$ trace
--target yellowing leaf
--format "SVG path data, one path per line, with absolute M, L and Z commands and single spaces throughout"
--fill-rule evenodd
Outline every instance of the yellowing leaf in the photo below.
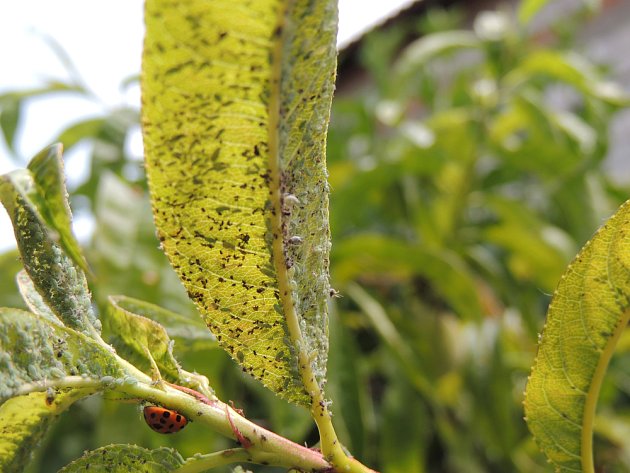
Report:
M 311 401 L 303 380 L 323 384 L 327 350 L 327 316 L 329 231 L 328 226 L 328 191 L 325 166 L 325 142 L 335 68 L 336 2 L 264 0 L 253 2 L 227 0 L 174 2 L 163 0 L 148 0 L 146 10 L 147 31 L 142 75 L 145 152 L 156 223 L 163 248 L 217 340 L 246 371 L 285 398 L 305 405 Z
M 593 473 L 592 438 L 595 409 L 601 383 L 618 338 L 627 326 L 630 315 L 630 202 L 628 200 L 581 251 L 562 277 L 550 305 L 536 360 L 527 386 L 525 408 L 527 422 L 542 450 L 561 472 L 578 471 Z
M 42 438 L 55 418 L 77 400 L 90 394 L 92 392 L 83 388 L 54 393 L 38 392 L 12 398 L 0 405 L 0 470 L 4 473 L 22 473 L 24 469 Z
M 160 331 L 165 330 L 168 338 L 172 339 L 176 341 L 176 351 L 182 353 L 187 350 L 194 350 L 216 348 L 217 345 L 215 337 L 206 329 L 203 321 L 196 317 L 184 316 L 153 304 L 140 300 L 125 296 L 109 296 L 109 302 L 119 310 L 146 318 L 158 324 Z
M 187 319 L 155 305 L 123 296 L 108 297 L 107 316 L 104 320 L 105 331 L 109 333 L 111 341 L 117 352 L 147 374 L 155 376 L 153 364 L 158 368 L 159 372 L 165 379 L 183 386 L 187 386 L 210 395 L 209 383 L 206 377 L 198 374 L 190 373 L 182 369 L 173 354 L 173 347 L 174 343 L 169 337 L 167 328 L 160 324 L 157 320 L 177 321 L 181 324 L 181 319 Z M 191 330 L 197 325 L 188 323 Z M 201 329 L 211 337 L 202 325 Z

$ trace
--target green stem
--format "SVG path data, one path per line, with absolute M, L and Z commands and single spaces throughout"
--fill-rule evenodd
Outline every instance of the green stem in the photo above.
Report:
M 623 314 L 612 336 L 608 341 L 605 348 L 600 357 L 593 376 L 592 381 L 585 400 L 581 437 L 581 455 L 582 469 L 584 473 L 594 473 L 593 444 L 593 427 L 597 402 L 602 383 L 619 338 L 626 328 L 630 319 L 630 310 L 626 310 Z
M 14 396 L 26 395 L 33 392 L 41 392 L 45 391 L 49 388 L 64 389 L 71 388 L 92 390 L 93 392 L 97 392 L 102 388 L 103 384 L 100 379 L 86 378 L 79 376 L 67 376 L 62 378 L 46 380 L 36 381 L 22 385 L 15 392 Z
M 310 412 L 318 427 L 322 452 L 326 460 L 338 471 L 351 472 L 365 472 L 370 470 L 346 455 L 342 448 L 332 423 L 331 414 L 321 386 L 313 370 L 312 363 L 304 347 L 304 338 L 301 331 L 299 318 L 295 307 L 285 259 L 281 200 L 280 141 L 279 137 L 280 121 L 280 98 L 282 94 L 281 88 L 284 35 L 286 27 L 286 16 L 292 2 L 285 2 L 286 7 L 279 10 L 277 31 L 281 33 L 276 36 L 272 52 L 272 68 L 270 82 L 271 92 L 269 104 L 268 136 L 271 200 L 274 207 L 271 218 L 271 224 L 273 236 L 272 251 L 280 295 L 291 344 L 296 350 L 299 371 L 303 386 L 310 397 Z
M 186 460 L 186 462 L 179 468 L 173 471 L 175 473 L 200 473 L 216 467 L 240 462 L 247 462 L 250 455 L 245 449 L 237 448 L 235 449 L 229 449 L 205 455 L 197 455 Z
M 226 404 L 214 399 L 208 404 L 201 402 L 193 396 L 165 384 L 161 388 L 156 385 L 139 382 L 135 384 L 114 384 L 110 382 L 105 386 L 111 391 L 125 394 L 131 397 L 145 400 L 177 411 L 191 421 L 206 425 L 224 436 L 238 441 L 239 435 L 250 443 L 247 449 L 234 449 L 221 453 L 227 457 L 227 452 L 235 452 L 235 456 L 229 458 L 230 463 L 243 461 L 258 464 L 279 466 L 313 472 L 329 471 L 331 467 L 320 452 L 306 448 L 261 427 L 248 420 Z M 15 395 L 23 395 L 33 392 L 42 392 L 49 388 L 70 388 L 88 390 L 92 393 L 104 390 L 104 382 L 100 379 L 69 376 L 63 378 L 34 382 L 23 385 Z M 218 461 L 219 453 L 204 457 L 206 462 Z M 199 466 L 191 466 L 195 463 L 191 460 L 190 470 L 181 470 L 187 473 L 198 471 Z M 342 471 L 365 471 L 347 469 Z M 222 461 L 228 462 L 226 458 Z
M 122 385 L 116 389 L 129 395 L 143 399 L 175 410 L 183 415 L 190 421 L 206 425 L 226 437 L 238 440 L 239 435 L 251 444 L 246 450 L 247 456 L 233 461 L 245 461 L 258 464 L 282 466 L 288 468 L 292 467 L 307 471 L 325 471 L 331 466 L 319 452 L 306 448 L 261 427 L 248 420 L 226 404 L 217 400 L 207 404 L 201 402 L 192 396 L 166 385 L 163 390 L 148 384 L 139 383 L 135 385 Z

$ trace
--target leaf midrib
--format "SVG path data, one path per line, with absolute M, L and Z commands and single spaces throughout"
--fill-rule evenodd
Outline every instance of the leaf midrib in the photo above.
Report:
M 593 430 L 597 403 L 602 384 L 610 361 L 613 355 L 619 339 L 626 328 L 630 319 L 630 308 L 627 308 L 623 313 L 618 324 L 600 356 L 587 394 L 585 400 L 581 436 L 581 456 L 582 468 L 584 473 L 595 473 L 594 467 L 593 450 Z
M 276 27 L 273 34 L 272 58 L 270 80 L 270 96 L 268 110 L 269 115 L 268 124 L 268 135 L 270 182 L 270 197 L 272 205 L 271 218 L 273 262 L 275 267 L 280 297 L 292 347 L 296 352 L 298 368 L 303 386 L 309 395 L 311 402 L 313 402 L 313 395 L 319 390 L 310 364 L 303 353 L 302 344 L 303 337 L 299 324 L 299 319 L 295 309 L 287 268 L 287 263 L 284 257 L 284 242 L 282 226 L 282 209 L 280 155 L 280 122 L 282 118 L 280 114 L 282 87 L 282 68 L 285 22 L 289 2 L 285 2 L 284 7 L 279 9 Z

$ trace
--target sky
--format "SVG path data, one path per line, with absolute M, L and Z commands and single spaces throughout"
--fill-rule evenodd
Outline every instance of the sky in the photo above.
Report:
M 123 105 L 139 106 L 140 92 L 137 86 L 121 88 L 121 82 L 139 73 L 143 34 L 143 0 L 111 0 L 107 1 L 65 0 L 21 0 L 0 2 L 0 95 L 8 91 L 41 87 L 48 79 L 68 79 L 68 74 L 63 64 L 47 43 L 46 38 L 53 38 L 66 52 L 76 67 L 82 80 L 98 97 L 98 101 L 64 97 L 33 101 L 26 108 L 17 138 L 17 148 L 20 157 L 30 157 L 47 145 L 69 124 L 89 116 L 101 115 L 106 110 Z M 338 45 L 342 47 L 413 1 L 409 0 L 339 0 L 339 30 Z M 78 146 L 74 152 L 64 156 L 69 183 L 79 179 L 85 168 L 86 149 Z M 0 210 L 0 252 L 15 245 L 11 224 L 4 210 Z M 0 175 L 24 165 L 12 160 L 4 142 L 0 139 Z M 91 228 L 90 220 L 75 218 L 75 231 L 80 238 L 88 236 Z M 130 152 L 140 159 L 142 152 L 140 133 L 129 142 Z

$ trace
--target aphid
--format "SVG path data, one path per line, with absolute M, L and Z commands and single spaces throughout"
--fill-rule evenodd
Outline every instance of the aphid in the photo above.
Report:
M 144 409 L 144 419 L 151 429 L 159 433 L 166 434 L 175 433 L 183 429 L 188 424 L 188 419 L 175 411 L 158 406 L 146 406 Z

